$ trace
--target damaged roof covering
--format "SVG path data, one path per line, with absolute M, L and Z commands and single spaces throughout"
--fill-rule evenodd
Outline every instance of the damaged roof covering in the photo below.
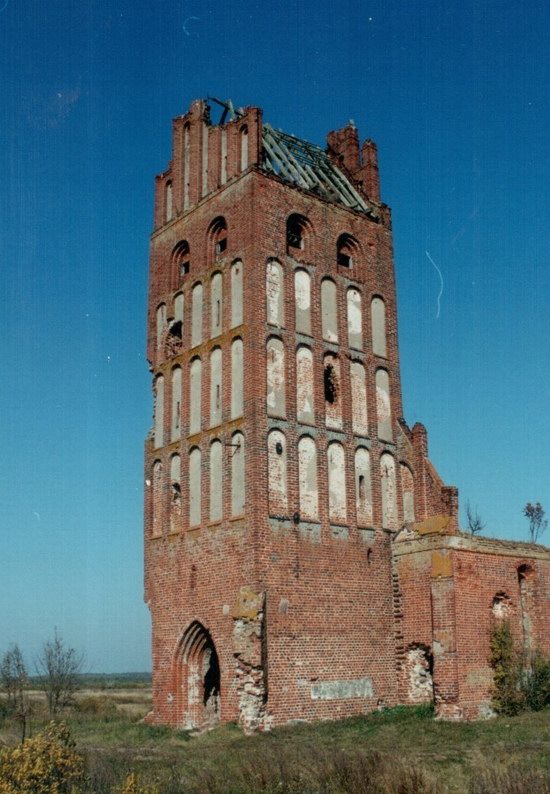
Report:
M 285 181 L 314 193 L 325 199 L 335 202 L 351 209 L 377 217 L 377 212 L 369 205 L 343 173 L 336 166 L 325 151 L 316 145 L 274 129 L 269 124 L 263 123 L 262 170 L 275 174 Z

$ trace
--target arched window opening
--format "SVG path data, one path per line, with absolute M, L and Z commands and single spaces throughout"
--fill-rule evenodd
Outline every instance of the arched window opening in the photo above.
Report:
M 319 517 L 318 502 L 317 463 L 317 452 L 315 442 L 310 437 L 306 436 L 299 439 L 298 448 L 299 486 L 300 520 L 306 520 L 317 521 Z
M 172 259 L 173 271 L 176 275 L 176 280 L 181 278 L 189 273 L 190 267 L 190 250 L 188 242 L 185 239 L 177 243 L 172 252 Z
M 286 399 L 285 360 L 285 354 L 283 342 L 277 338 L 272 338 L 268 340 L 266 351 L 267 363 L 267 393 L 266 397 L 267 411 L 270 416 L 283 417 L 286 415 Z
M 370 452 L 366 449 L 360 446 L 355 453 L 356 504 L 356 510 L 358 526 L 367 527 L 372 526 L 373 518 L 373 511 L 370 460 Z
M 337 357 L 331 354 L 326 354 L 324 358 L 323 379 L 324 387 L 326 426 L 337 429 L 342 428 L 342 414 L 340 363 Z
M 362 362 L 352 361 L 350 365 L 350 377 L 352 413 L 352 428 L 354 433 L 358 435 L 367 436 L 368 432 L 367 397 L 365 368 Z
M 346 501 L 347 497 L 345 469 L 345 454 L 344 447 L 338 442 L 333 442 L 329 444 L 327 453 L 328 463 L 329 510 L 329 518 L 331 522 L 340 523 L 345 523 L 347 519 L 347 510 Z
M 356 257 L 359 247 L 358 241 L 351 235 L 347 233 L 342 233 L 337 240 L 337 263 L 339 267 L 344 267 L 350 269 L 354 266 L 354 257 Z
M 267 313 L 267 322 L 272 325 L 279 327 L 283 327 L 284 323 L 284 272 L 280 263 L 275 260 L 271 260 L 267 265 L 266 272 L 266 291 Z
M 173 216 L 173 190 L 172 181 L 167 181 L 165 188 L 165 216 L 166 222 L 172 221 Z
M 181 463 L 179 455 L 173 455 L 170 462 L 170 532 L 174 533 L 180 531 L 181 525 Z
M 414 490 L 414 482 L 413 475 L 409 467 L 405 464 L 400 464 L 400 470 L 403 508 L 403 518 L 405 523 L 414 523 L 415 519 Z
M 192 316 L 191 339 L 191 346 L 194 347 L 202 342 L 203 310 L 203 288 L 200 282 L 193 286 L 192 293 Z
M 157 349 L 161 348 L 163 336 L 166 328 L 167 318 L 166 304 L 160 303 L 156 310 L 156 335 Z
M 225 220 L 222 216 L 218 216 L 211 222 L 207 235 L 210 253 L 209 261 L 212 262 L 222 256 L 226 252 L 228 243 L 227 238 L 227 224 Z
M 311 335 L 311 279 L 308 272 L 302 269 L 295 270 L 294 280 L 295 288 L 295 316 L 296 332 Z
M 373 349 L 373 353 L 378 356 L 385 358 L 387 356 L 386 331 L 385 302 L 381 297 L 377 296 L 372 299 L 371 306 L 372 341 Z
M 398 529 L 397 501 L 396 496 L 396 477 L 395 462 L 393 456 L 388 453 L 384 453 L 381 457 L 380 462 L 381 483 L 382 497 L 382 528 L 394 530 Z
M 313 357 L 312 352 L 308 347 L 300 346 L 297 351 L 296 356 L 296 397 L 297 421 L 308 424 L 314 424 L 314 389 L 313 366 Z
M 222 420 L 222 352 L 220 348 L 214 348 L 211 353 L 210 358 L 210 427 L 218 426 Z
M 235 261 L 231 268 L 231 328 L 237 327 L 243 323 L 243 263 L 240 261 Z
M 244 171 L 248 166 L 248 129 L 247 125 L 243 125 L 240 129 L 240 161 L 241 171 Z
M 269 509 L 270 515 L 277 516 L 282 516 L 286 515 L 288 508 L 287 479 L 287 462 L 286 439 L 283 433 L 278 430 L 272 430 L 268 435 L 268 477 Z
M 214 643 L 210 634 L 199 621 L 194 621 L 185 631 L 178 649 L 176 664 L 177 677 L 175 689 L 178 694 L 179 725 L 187 729 L 206 729 L 215 727 L 219 723 L 221 706 L 220 701 L 220 664 Z
M 363 346 L 362 313 L 362 301 L 360 291 L 354 287 L 347 289 L 347 310 L 348 332 L 348 341 L 349 347 L 361 350 Z
M 291 255 L 295 255 L 300 251 L 304 251 L 306 247 L 307 238 L 310 232 L 310 224 L 307 218 L 301 214 L 294 213 L 287 218 L 286 230 L 287 254 Z
M 163 516 L 162 481 L 162 462 L 157 460 L 153 463 L 152 480 L 152 536 L 159 537 L 162 533 Z
M 243 391 L 244 368 L 243 349 L 243 343 L 241 338 L 235 338 L 231 345 L 231 419 L 235 419 L 241 417 L 243 413 L 244 396 Z
M 221 521 L 223 508 L 223 501 L 222 497 L 223 493 L 222 481 L 223 471 L 222 443 L 217 439 L 210 444 L 210 479 L 209 519 L 211 523 Z
M 376 386 L 378 436 L 382 440 L 391 441 L 393 437 L 392 428 L 392 419 L 390 393 L 389 375 L 387 371 L 383 369 L 378 369 L 375 376 Z
M 164 442 L 164 378 L 162 375 L 158 375 L 154 384 L 154 444 L 155 448 L 159 448 L 163 446 Z
M 535 572 L 532 566 L 528 564 L 523 564 L 518 567 L 517 571 L 519 590 L 519 597 L 523 645 L 523 650 L 527 656 L 531 653 L 534 647 L 533 628 L 533 620 L 535 613 Z M 529 659 L 527 658 L 527 664 L 529 664 Z
M 245 514 L 245 440 L 242 433 L 236 431 L 231 438 L 230 454 L 231 460 L 231 513 L 233 517 L 239 516 Z
M 214 338 L 222 333 L 222 275 L 219 271 L 212 275 L 211 282 L 211 304 L 210 308 L 211 314 L 210 320 L 211 330 L 211 338 Z
M 171 383 L 172 392 L 171 396 L 172 400 L 171 421 L 171 441 L 174 441 L 180 438 L 181 434 L 181 406 L 182 384 L 182 372 L 180 367 L 177 367 L 172 370 L 172 385 Z
M 201 525 L 201 453 L 199 448 L 195 447 L 190 450 L 189 457 L 189 525 L 192 527 Z
M 505 620 L 510 616 L 511 610 L 511 598 L 503 591 L 501 591 L 496 593 L 493 599 L 491 611 L 495 620 Z
M 337 295 L 336 284 L 330 279 L 323 279 L 321 286 L 321 305 L 322 327 L 322 335 L 325 340 L 331 342 L 338 342 L 338 324 L 337 301 Z
M 201 409 L 202 387 L 202 363 L 200 358 L 195 358 L 191 361 L 190 368 L 190 375 L 189 382 L 190 386 L 189 405 L 189 434 L 192 435 L 201 431 Z

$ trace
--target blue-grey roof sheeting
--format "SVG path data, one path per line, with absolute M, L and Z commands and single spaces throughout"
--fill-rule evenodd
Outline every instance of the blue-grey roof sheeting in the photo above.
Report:
M 285 181 L 318 194 L 323 198 L 340 204 L 348 208 L 376 216 L 376 211 L 365 200 L 342 172 L 336 166 L 325 151 L 315 145 L 272 128 L 269 124 L 263 123 L 263 156 L 262 167 L 266 172 L 275 174 Z

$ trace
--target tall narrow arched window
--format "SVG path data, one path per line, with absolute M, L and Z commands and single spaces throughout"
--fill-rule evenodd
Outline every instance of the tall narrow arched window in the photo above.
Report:
M 231 345 L 231 419 L 240 418 L 243 414 L 243 341 L 239 338 L 235 338 Z
M 199 447 L 195 447 L 190 450 L 189 457 L 189 524 L 191 527 L 200 525 L 201 521 L 201 453 Z
M 210 291 L 211 295 L 210 310 L 211 314 L 210 318 L 211 332 L 211 338 L 217 337 L 222 331 L 222 275 L 219 271 L 213 274 L 211 281 L 211 287 Z
M 267 263 L 266 277 L 267 323 L 279 327 L 283 327 L 284 323 L 284 272 L 282 267 L 279 262 L 273 260 Z
M 201 409 L 202 387 L 202 363 L 200 358 L 195 358 L 191 361 L 190 368 L 190 376 L 189 380 L 190 386 L 189 411 L 189 434 L 192 435 L 201 431 Z
M 300 252 L 306 251 L 307 245 L 307 239 L 310 234 L 310 224 L 308 220 L 305 216 L 296 213 L 289 216 L 287 220 L 286 229 L 287 253 L 292 256 L 296 256 Z
M 346 496 L 345 454 L 344 447 L 338 442 L 333 442 L 329 444 L 327 453 L 328 463 L 329 510 L 329 517 L 331 522 L 340 523 L 346 523 L 347 517 Z
M 242 433 L 236 431 L 231 438 L 231 445 L 230 449 L 231 459 L 231 510 L 232 516 L 239 516 L 244 514 L 245 510 L 245 441 Z
M 354 287 L 350 287 L 347 291 L 347 312 L 348 334 L 348 341 L 349 347 L 361 350 L 363 347 L 362 314 L 362 306 L 361 293 Z
M 322 325 L 322 335 L 324 340 L 331 342 L 338 342 L 337 300 L 337 295 L 336 284 L 330 279 L 323 279 L 321 286 L 321 303 Z
M 396 491 L 396 479 L 395 462 L 393 456 L 388 453 L 383 453 L 380 460 L 381 480 L 382 508 L 382 526 L 386 529 L 398 530 L 398 521 Z
M 371 304 L 372 341 L 373 349 L 373 353 L 378 356 L 383 357 L 387 357 L 386 332 L 385 301 L 381 297 L 377 296 L 372 299 Z
M 330 428 L 339 429 L 342 427 L 342 406 L 341 383 L 340 362 L 337 356 L 330 354 L 325 354 L 323 361 L 324 366 L 323 373 L 325 404 L 325 416 L 326 426 Z
M 352 361 L 350 365 L 350 384 L 352 411 L 352 429 L 355 434 L 364 436 L 368 435 L 367 396 L 365 370 L 364 365 L 360 362 L 356 361 Z
M 214 348 L 211 353 L 210 358 L 210 427 L 218 426 L 222 420 L 222 352 L 220 348 Z
M 171 258 L 172 266 L 172 281 L 176 284 L 180 283 L 182 279 L 190 270 L 190 250 L 188 242 L 185 240 L 180 240 L 173 249 Z
M 355 451 L 355 474 L 356 496 L 356 503 L 357 525 L 363 527 L 372 527 L 373 519 L 372 489 L 371 482 L 370 453 L 367 449 L 360 447 Z
M 302 269 L 295 270 L 294 278 L 295 286 L 295 314 L 296 332 L 311 335 L 311 279 L 308 272 Z
M 162 535 L 163 515 L 163 496 L 162 492 L 163 488 L 162 475 L 162 462 L 157 460 L 153 463 L 152 478 L 152 535 L 156 537 Z
M 315 443 L 312 438 L 306 436 L 299 439 L 298 448 L 299 488 L 300 518 L 303 520 L 309 520 L 316 521 L 319 517 L 317 473 L 317 452 Z
M 231 268 L 231 328 L 237 327 L 243 323 L 243 263 L 240 261 L 235 261 Z
M 378 433 L 378 438 L 389 441 L 392 441 L 392 421 L 389 377 L 388 372 L 384 369 L 378 369 L 375 376 L 376 384 L 377 415 Z
M 352 236 L 349 234 L 345 233 L 340 235 L 337 241 L 337 263 L 339 267 L 350 269 L 355 265 L 355 257 L 359 249 L 358 241 Z
M 285 355 L 283 342 L 277 338 L 272 338 L 268 340 L 266 351 L 267 363 L 267 392 L 266 399 L 268 416 L 284 417 L 286 414 L 286 400 L 285 393 L 286 389 L 285 366 Z
M 297 421 L 308 424 L 314 424 L 315 419 L 314 414 L 314 389 L 313 366 L 313 357 L 311 349 L 301 345 L 296 352 L 296 401 Z
M 174 301 L 174 322 L 179 323 L 183 323 L 184 317 L 184 296 L 182 292 L 175 294 Z
M 165 188 L 165 218 L 167 222 L 171 221 L 173 217 L 173 192 L 172 181 L 167 181 Z
M 167 318 L 166 306 L 163 302 L 157 307 L 156 314 L 156 337 L 157 349 L 160 349 L 162 342 L 164 332 L 166 328 Z
M 181 462 L 178 454 L 172 456 L 170 463 L 170 532 L 174 533 L 180 531 L 181 527 L 182 506 L 181 503 Z
M 184 209 L 188 209 L 190 204 L 189 196 L 190 176 L 190 125 L 186 124 L 184 128 L 184 172 L 183 176 L 184 188 Z
M 287 460 L 286 439 L 283 433 L 277 430 L 272 430 L 268 435 L 268 479 L 269 511 L 271 515 L 278 516 L 285 515 L 288 508 L 287 479 Z
M 217 216 L 211 223 L 207 233 L 208 259 L 209 263 L 213 263 L 217 259 L 225 255 L 227 250 L 228 238 L 228 233 L 226 220 L 221 216 Z
M 227 180 L 227 134 L 226 130 L 222 128 L 220 139 L 221 137 L 220 168 L 220 185 L 224 185 Z
M 159 448 L 163 446 L 164 442 L 164 378 L 162 375 L 158 375 L 154 384 L 154 444 L 155 448 Z
M 412 473 L 409 467 L 405 464 L 400 464 L 400 470 L 402 497 L 404 523 L 413 523 L 415 520 L 414 493 L 414 482 Z
M 181 435 L 181 408 L 182 386 L 182 372 L 180 367 L 175 367 L 172 371 L 171 396 L 171 431 L 170 436 L 172 441 L 179 439 Z
M 534 588 L 535 576 L 535 570 L 530 564 L 523 564 L 518 567 L 517 571 L 519 590 L 519 600 L 523 648 L 524 652 L 529 654 L 533 651 L 534 641 L 534 631 L 533 620 L 536 614 L 535 603 L 536 605 Z
M 203 316 L 203 288 L 201 282 L 194 285 L 192 292 L 192 316 L 191 339 L 191 346 L 194 347 L 198 345 L 202 342 Z
M 248 166 L 248 129 L 247 125 L 243 125 L 240 129 L 240 163 L 241 171 L 244 171 Z
M 223 508 L 223 495 L 222 478 L 223 472 L 222 443 L 217 439 L 210 444 L 210 459 L 209 463 L 210 485 L 209 514 L 209 518 L 210 522 L 216 522 L 221 521 Z

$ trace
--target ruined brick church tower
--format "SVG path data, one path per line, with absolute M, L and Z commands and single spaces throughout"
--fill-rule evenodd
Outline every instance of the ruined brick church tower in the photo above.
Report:
M 361 145 L 354 125 L 329 134 L 326 150 L 272 128 L 255 106 L 236 111 L 228 104 L 216 124 L 206 101 L 197 101 L 173 123 L 173 150 L 168 169 L 157 177 L 149 279 L 148 356 L 154 377 L 154 427 L 146 442 L 145 597 L 152 613 L 154 721 L 181 727 L 203 727 L 234 720 L 250 731 L 296 719 L 334 718 L 431 696 L 435 642 L 442 700 L 455 702 L 456 642 L 445 645 L 447 615 L 456 595 L 448 583 L 451 551 L 442 547 L 457 530 L 457 490 L 444 486 L 427 457 L 427 436 L 422 424 L 409 429 L 402 416 L 390 210 L 380 199 L 376 146 L 370 139 Z M 392 552 L 398 531 L 418 575 L 408 576 L 407 555 Z M 425 533 L 431 537 L 426 566 L 413 547 Z M 443 562 L 434 569 L 434 536 Z M 408 682 L 416 669 L 417 685 L 412 694 Z M 424 593 L 431 591 L 432 607 L 425 607 Z

